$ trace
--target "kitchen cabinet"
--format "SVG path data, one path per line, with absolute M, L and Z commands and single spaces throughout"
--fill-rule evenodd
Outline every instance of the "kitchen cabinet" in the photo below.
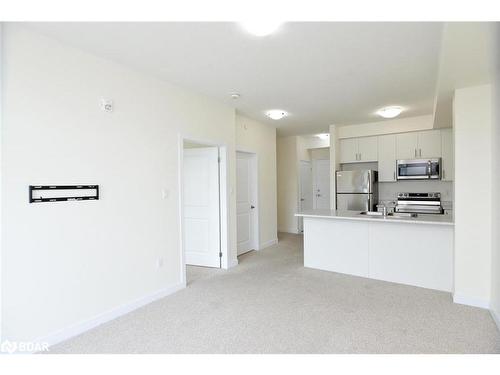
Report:
M 396 139 L 397 149 L 397 159 L 407 159 L 430 158 L 434 158 L 441 157 L 441 134 L 440 130 L 430 130 L 428 131 L 414 132 L 398 134 Z
M 376 162 L 378 158 L 378 142 L 377 137 L 363 137 L 358 139 L 358 145 L 359 161 L 366 162 Z
M 378 137 L 378 177 L 380 182 L 396 182 L 396 135 L 384 135 Z
M 436 158 L 441 157 L 441 130 L 430 130 L 426 131 L 418 132 L 418 158 Z
M 453 136 L 452 129 L 441 129 L 441 140 L 442 162 L 442 181 L 454 181 L 454 161 L 453 140 Z
M 347 163 L 356 162 L 358 158 L 358 139 L 354 138 L 349 138 L 345 139 L 340 139 L 340 155 L 341 163 Z
M 418 137 L 417 132 L 407 133 L 397 134 L 396 138 L 397 152 L 397 159 L 413 159 L 417 157 Z
M 378 158 L 378 146 L 377 137 L 363 137 L 357 138 L 340 139 L 340 163 L 366 162 L 376 162 Z

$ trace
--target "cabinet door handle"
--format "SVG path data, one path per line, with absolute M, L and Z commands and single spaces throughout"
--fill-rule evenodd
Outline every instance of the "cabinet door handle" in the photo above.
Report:
M 362 157 L 362 155 L 360 152 L 359 154 L 359 159 L 361 162 Z
M 421 157 L 422 156 L 421 149 L 419 149 L 419 156 Z
M 393 175 L 393 179 L 395 182 L 396 178 L 396 173 L 394 170 Z
M 414 149 L 414 155 L 416 158 L 417 154 L 417 149 Z
M 445 171 L 443 168 L 442 178 L 445 179 Z

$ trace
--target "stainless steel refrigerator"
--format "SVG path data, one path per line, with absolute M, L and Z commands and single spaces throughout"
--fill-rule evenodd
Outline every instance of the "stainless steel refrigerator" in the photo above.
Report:
M 336 198 L 337 210 L 344 211 L 375 211 L 378 200 L 378 172 L 373 170 L 359 170 L 355 171 L 336 171 Z

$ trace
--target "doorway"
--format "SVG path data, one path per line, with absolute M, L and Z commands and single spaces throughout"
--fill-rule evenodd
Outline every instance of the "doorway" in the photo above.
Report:
M 313 208 L 313 188 L 312 171 L 311 162 L 302 160 L 300 162 L 300 172 L 299 195 L 299 210 L 301 211 L 308 210 Z M 298 225 L 299 233 L 303 233 L 303 218 L 299 216 L 298 221 Z
M 237 254 L 238 256 L 250 251 L 259 249 L 259 225 L 258 212 L 257 157 L 256 153 L 237 151 L 236 156 L 236 193 L 237 215 Z
M 313 209 L 330 209 L 330 160 L 320 159 L 316 159 L 312 161 L 313 167 Z
M 228 250 L 229 246 L 228 227 L 227 160 L 227 147 L 213 143 L 194 141 L 180 137 L 179 145 L 180 151 L 179 175 L 181 234 L 181 281 L 185 284 L 188 277 L 190 282 L 194 279 L 198 279 L 219 268 L 228 268 Z

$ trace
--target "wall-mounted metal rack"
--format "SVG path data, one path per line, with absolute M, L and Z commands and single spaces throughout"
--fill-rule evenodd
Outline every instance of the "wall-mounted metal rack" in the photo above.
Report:
M 49 202 L 66 201 L 95 200 L 99 200 L 99 185 L 29 185 L 29 203 Z M 76 191 L 85 191 L 91 194 L 76 194 Z M 61 195 L 65 192 L 65 196 L 59 196 L 53 193 L 59 191 Z M 75 195 L 67 194 L 71 189 Z M 43 192 L 49 193 L 44 197 Z

